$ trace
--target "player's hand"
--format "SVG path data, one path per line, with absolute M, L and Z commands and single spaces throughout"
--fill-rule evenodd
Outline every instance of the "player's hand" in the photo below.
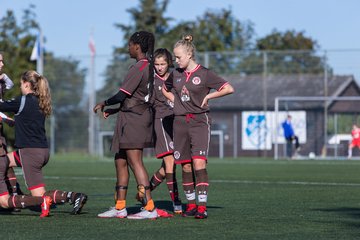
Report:
M 207 95 L 203 100 L 201 106 L 202 108 L 207 107 L 208 107 L 208 103 L 209 99 Z
M 6 76 L 5 73 L 1 73 L 3 74 L 0 74 L 0 80 L 3 80 L 5 77 Z
M 96 104 L 94 108 L 93 109 L 94 113 L 97 113 L 97 109 L 98 111 L 100 109 L 102 113 L 103 111 L 105 106 L 104 102 L 102 102 L 97 104 Z

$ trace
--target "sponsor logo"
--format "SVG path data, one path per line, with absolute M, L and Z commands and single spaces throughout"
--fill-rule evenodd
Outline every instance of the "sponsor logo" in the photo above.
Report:
M 172 140 L 169 144 L 169 147 L 172 149 L 174 149 L 174 144 Z
M 195 85 L 199 85 L 201 83 L 201 79 L 199 77 L 195 77 L 192 79 L 192 83 Z
M 176 79 L 176 82 L 181 82 L 181 78 L 177 78 L 179 79 Z
M 177 151 L 174 152 L 174 157 L 175 159 L 179 159 L 180 157 L 180 153 Z

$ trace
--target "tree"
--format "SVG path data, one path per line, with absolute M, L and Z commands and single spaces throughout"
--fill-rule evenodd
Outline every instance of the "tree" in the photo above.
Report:
M 274 30 L 271 34 L 257 40 L 256 43 L 256 49 L 262 52 L 253 52 L 248 55 L 240 66 L 240 67 L 245 74 L 263 73 L 263 55 L 266 51 L 267 59 L 267 68 L 269 73 L 280 73 L 284 74 L 297 73 L 323 73 L 325 64 L 324 60 L 321 56 L 317 56 L 316 52 L 318 48 L 317 42 L 311 38 L 306 36 L 304 32 L 289 31 L 281 32 Z
M 87 134 L 87 128 L 84 128 L 84 121 L 75 120 L 72 116 L 83 117 L 87 120 L 88 111 L 83 111 L 84 107 L 81 105 L 83 97 L 83 91 L 85 83 L 85 69 L 79 69 L 79 62 L 72 59 L 61 59 L 57 58 L 50 52 L 45 53 L 44 75 L 48 80 L 52 91 L 53 113 L 57 120 L 57 130 L 63 130 L 56 133 L 57 143 L 61 143 L 68 145 L 78 146 L 86 142 L 87 135 L 73 134 L 84 129 Z M 7 11 L 5 16 L 0 20 L 0 51 L 4 53 L 5 67 L 4 71 L 11 77 L 15 85 L 11 90 L 6 93 L 5 98 L 15 97 L 20 95 L 20 83 L 19 79 L 22 73 L 27 70 L 36 68 L 35 62 L 30 61 L 31 52 L 36 40 L 36 36 L 39 31 L 39 25 L 36 20 L 36 14 L 34 13 L 35 5 L 30 5 L 29 9 L 25 9 L 20 24 L 16 20 L 14 13 L 10 10 Z M 13 128 L 5 128 L 5 133 L 10 143 L 14 142 L 14 132 Z M 78 142 L 75 144 L 71 143 Z M 68 135 L 65 134 L 72 133 Z

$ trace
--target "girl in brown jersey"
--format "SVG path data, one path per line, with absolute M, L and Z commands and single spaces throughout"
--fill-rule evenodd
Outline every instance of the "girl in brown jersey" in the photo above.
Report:
M 182 206 L 178 194 L 178 186 L 177 184 L 173 153 L 173 122 L 174 118 L 173 111 L 173 102 L 171 102 L 162 94 L 162 86 L 170 74 L 169 68 L 173 66 L 172 55 L 166 48 L 159 48 L 154 53 L 154 66 L 155 70 L 154 89 L 153 96 L 154 100 L 153 107 L 155 115 L 154 121 L 155 139 L 155 151 L 156 157 L 163 160 L 160 169 L 154 173 L 150 181 L 150 187 L 153 191 L 165 179 L 173 204 L 174 213 L 178 214 L 182 214 Z M 172 216 L 159 209 L 157 210 L 160 217 Z
M 207 198 L 209 185 L 208 176 L 206 168 L 208 151 L 210 138 L 210 119 L 208 114 L 209 110 L 208 101 L 211 99 L 221 97 L 234 92 L 233 87 L 227 82 L 213 72 L 198 64 L 195 59 L 195 47 L 192 42 L 192 36 L 188 35 L 174 45 L 173 52 L 177 63 L 179 67 L 173 71 L 172 77 L 167 80 L 163 89 L 163 93 L 170 101 L 174 102 L 174 151 L 175 163 L 182 164 L 182 171 L 183 187 L 188 203 L 185 211 L 183 217 L 194 216 L 198 219 L 207 218 Z M 218 91 L 210 92 L 213 88 Z
M 22 95 L 12 100 L 0 103 L 0 111 L 11 112 L 15 113 L 15 146 L 18 150 L 7 154 L 7 161 L 5 166 L 1 166 L 1 169 L 14 166 L 22 167 L 25 182 L 33 197 L 29 198 L 26 196 L 13 196 L 8 199 L 8 207 L 14 206 L 20 208 L 26 206 L 38 205 L 42 204 L 42 212 L 41 217 L 47 217 L 49 213 L 51 203 L 63 203 L 68 202 L 73 205 L 72 214 L 79 214 L 87 199 L 86 195 L 82 193 L 68 192 L 57 190 L 46 191 L 42 172 L 42 168 L 49 162 L 49 150 L 45 128 L 45 119 L 52 113 L 50 88 L 46 78 L 34 71 L 29 70 L 22 74 L 20 88 Z M 6 203 L 7 193 L 3 192 L 4 196 L 2 204 Z
M 152 91 L 154 71 L 153 65 L 154 37 L 152 33 L 141 31 L 135 33 L 129 38 L 128 49 L 130 57 L 136 59 L 136 63 L 130 67 L 128 72 L 117 94 L 103 102 L 98 103 L 93 109 L 95 113 L 99 110 L 103 111 L 105 106 L 114 105 L 120 103 L 120 108 L 115 111 L 112 109 L 107 109 L 103 114 L 104 118 L 119 111 L 113 138 L 111 149 L 115 154 L 115 163 L 117 179 L 115 190 L 115 207 L 111 208 L 107 211 L 98 215 L 98 217 L 107 218 L 111 217 L 135 219 L 152 219 L 158 217 L 151 195 L 148 175 L 143 163 L 143 148 L 152 147 L 152 127 L 153 117 L 149 103 L 149 99 Z M 126 198 L 129 179 L 129 167 L 133 172 L 138 185 L 138 194 L 143 206 L 139 213 L 128 216 L 126 208 Z
M 0 53 L 0 102 L 4 101 L 4 92 L 12 88 L 14 84 L 13 83 L 11 79 L 3 72 L 2 73 L 3 68 L 5 65 L 4 57 L 2 53 Z M 3 133 L 3 129 L 4 123 L 5 123 L 11 127 L 15 126 L 14 125 L 14 120 L 1 113 L 0 114 L 0 139 L 1 143 L 0 150 L 0 155 L 6 154 L 7 152 L 7 145 L 6 140 Z M 10 194 L 22 194 L 21 190 L 20 190 L 14 170 L 10 167 L 7 172 L 6 183 L 7 183 Z

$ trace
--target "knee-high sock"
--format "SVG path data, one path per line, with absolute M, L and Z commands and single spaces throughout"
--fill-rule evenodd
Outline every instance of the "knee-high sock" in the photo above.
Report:
M 198 205 L 201 206 L 206 206 L 207 202 L 208 191 L 209 185 L 207 170 L 206 169 L 203 169 L 195 171 L 196 181 L 196 191 L 198 199 Z
M 187 199 L 189 204 L 196 204 L 195 190 L 194 181 L 193 175 L 192 172 L 186 172 L 182 171 L 183 188 L 186 198 Z
M 169 193 L 171 198 L 173 202 L 179 202 L 178 189 L 177 181 L 174 173 L 166 173 L 166 181 Z
M 7 171 L 6 178 L 5 180 L 8 187 L 9 193 L 12 194 L 17 194 L 17 179 L 14 171 L 12 167 L 9 167 Z
M 43 202 L 43 198 L 41 197 L 37 197 L 22 195 L 13 195 L 15 196 L 10 196 L 10 198 L 8 200 L 8 204 L 9 208 L 24 208 L 32 206 L 40 206 Z
M 165 177 L 166 176 L 161 175 L 159 171 L 158 171 L 154 173 L 150 181 L 150 188 L 151 192 L 153 190 L 162 183 Z
M 51 191 L 46 191 L 44 195 L 52 198 L 52 202 L 56 204 L 63 203 L 67 202 L 72 203 L 74 202 L 74 198 L 75 194 L 74 192 L 69 192 L 57 190 L 49 190 Z

